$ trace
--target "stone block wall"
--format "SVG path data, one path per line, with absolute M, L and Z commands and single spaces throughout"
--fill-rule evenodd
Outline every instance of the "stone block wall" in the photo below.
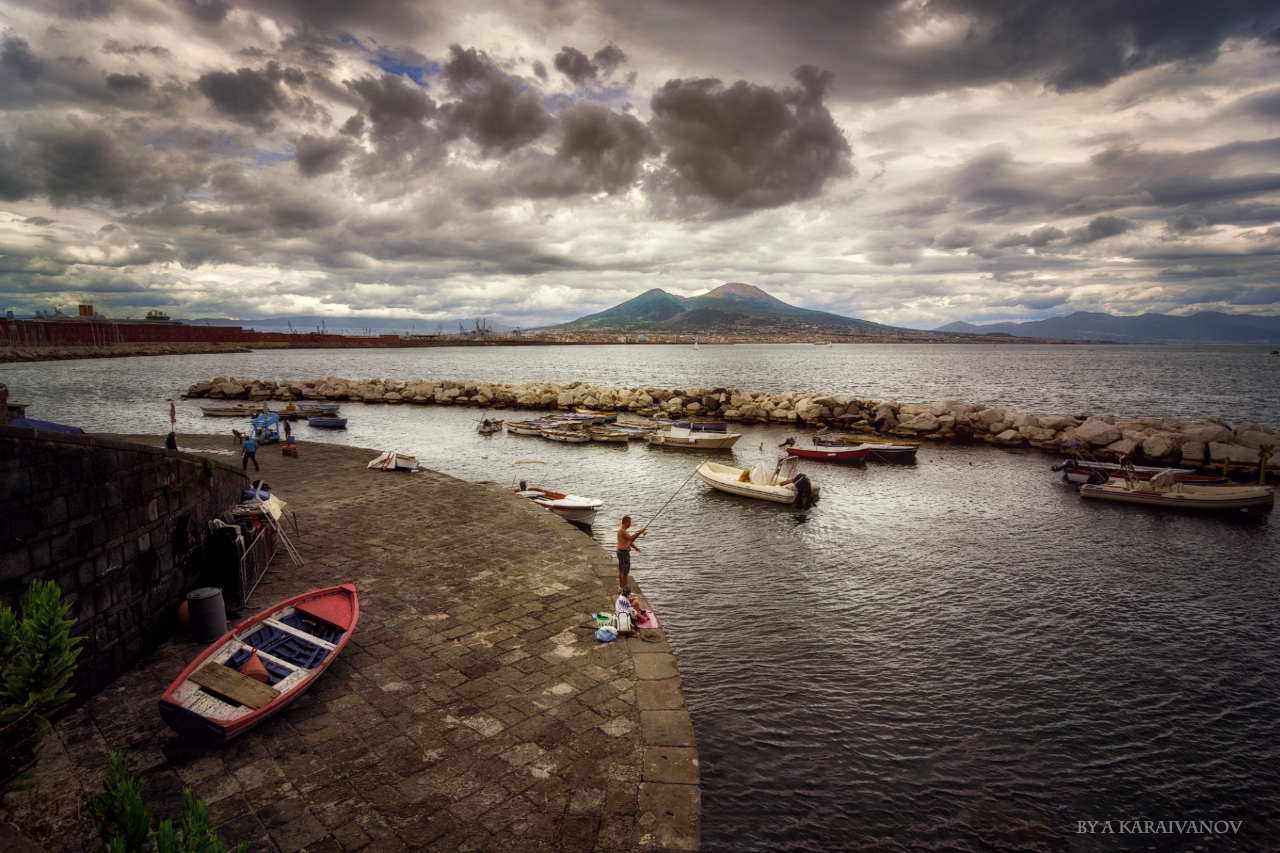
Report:
M 198 525 L 232 507 L 249 481 L 239 470 L 219 465 L 210 477 L 200 456 L 99 437 L 0 427 L 0 603 L 18 609 L 32 580 L 56 580 L 78 623 L 72 632 L 85 638 L 72 688 L 81 700 L 95 694 L 175 630 L 177 607 L 198 580 L 203 567 L 200 546 L 188 549 L 188 519 Z

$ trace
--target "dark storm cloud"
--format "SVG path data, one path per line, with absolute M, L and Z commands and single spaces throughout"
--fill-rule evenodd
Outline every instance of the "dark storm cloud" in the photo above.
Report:
M 271 61 L 265 69 L 257 70 L 243 67 L 234 72 L 226 71 L 215 71 L 204 74 L 197 81 L 196 88 L 207 98 L 217 111 L 234 119 L 253 126 L 267 128 L 274 124 L 272 114 L 289 106 L 289 99 L 279 86 L 285 75 L 277 63 Z
M 580 99 L 559 115 L 563 139 L 555 154 L 559 160 L 576 164 L 591 186 L 613 194 L 634 184 L 639 175 L 640 165 L 644 159 L 657 153 L 657 147 L 649 130 L 636 117 L 618 114 L 604 106 Z
M 678 194 L 708 197 L 730 208 L 753 209 L 775 207 L 818 195 L 827 181 L 852 174 L 850 145 L 822 102 L 830 76 L 806 66 L 794 73 L 802 87 L 785 91 L 740 81 L 726 89 L 718 79 L 670 80 L 651 98 L 655 135 L 666 150 L 667 184 Z
M 348 87 L 362 99 L 367 109 L 375 140 L 388 140 L 401 135 L 414 128 L 420 128 L 422 122 L 435 114 L 437 104 L 421 89 L 392 74 L 385 74 L 380 78 L 367 77 L 360 80 L 347 82 Z M 344 127 L 344 131 L 353 135 L 359 135 L 363 128 L 364 120 L 354 116 Z
M 1125 233 L 1138 227 L 1137 223 L 1124 218 L 1108 215 L 1100 215 L 1083 226 L 1073 229 L 1069 233 L 1068 245 L 1075 245 L 1089 244 Z
M 1035 81 L 1058 93 L 1094 88 L 1140 70 L 1171 62 L 1191 66 L 1212 62 L 1229 39 L 1265 38 L 1280 27 L 1280 14 L 1272 0 L 1233 0 L 1214 4 L 1185 0 L 1054 0 L 991 3 L 986 0 L 950 0 L 905 4 L 897 0 L 803 0 L 783 4 L 767 0 L 705 0 L 694 7 L 680 0 L 653 0 L 637 10 L 618 11 L 616 17 L 640 28 L 653 28 L 655 39 L 721 47 L 722 60 L 729 63 L 754 50 L 788 61 L 810 61 L 838 70 L 844 89 L 886 96 L 963 88 L 1007 81 Z M 950 30 L 952 35 L 914 43 L 908 36 L 921 30 Z M 743 35 L 728 41 L 720 38 L 728 22 L 738 22 Z
M 114 73 L 108 75 L 106 79 L 108 86 L 111 90 L 120 94 L 130 94 L 145 91 L 151 88 L 153 82 L 146 74 L 124 74 Z
M 580 85 L 598 76 L 599 68 L 582 51 L 570 46 L 564 46 L 560 52 L 556 54 L 553 60 L 554 67 L 575 83 Z
M 144 44 L 139 44 L 128 46 L 115 40 L 109 39 L 104 42 L 102 49 L 104 53 L 118 55 L 130 55 L 135 56 L 148 55 L 159 58 L 167 58 L 173 56 L 167 48 Z
M 106 128 L 74 121 L 63 123 L 38 123 L 17 129 L 15 143 L 0 148 L 0 196 L 12 201 L 42 194 L 59 206 L 99 198 L 117 205 L 146 203 L 160 199 L 173 188 L 191 189 L 203 182 L 203 169 L 198 162 L 189 158 L 160 159 L 151 148 L 139 146 L 135 140 L 115 135 Z
M 306 178 L 335 171 L 341 168 L 343 160 L 350 150 L 350 143 L 343 139 L 327 139 L 304 134 L 295 144 L 295 156 L 299 171 Z
M 233 7 L 227 0 L 179 0 L 187 14 L 199 21 L 210 24 L 220 24 L 227 16 Z
M 525 86 L 523 81 L 498 69 L 485 54 L 473 48 L 465 50 L 456 44 L 450 46 L 451 59 L 443 68 L 450 93 L 457 99 L 442 107 L 444 130 L 447 138 L 465 137 L 471 139 L 487 154 L 496 151 L 508 153 L 540 137 L 553 123 L 537 91 Z
M 1208 227 L 1208 219 L 1204 216 L 1196 214 L 1183 214 L 1165 219 L 1165 229 L 1168 234 L 1179 236 L 1196 232 Z
M 45 67 L 44 61 L 37 57 L 30 49 L 29 43 L 24 39 L 7 33 L 3 39 L 0 55 L 0 66 L 19 79 L 26 82 L 33 82 L 41 75 Z
M 536 77 L 544 81 L 548 81 L 549 77 L 546 67 L 541 61 L 534 61 L 532 64 L 532 69 Z
M 1011 234 L 997 240 L 993 244 L 994 248 L 1000 249 L 1025 245 L 1034 248 L 1044 247 L 1050 242 L 1061 239 L 1068 235 L 1057 227 L 1047 225 L 1033 230 L 1030 234 L 1016 233 Z
M 425 3 L 412 3 L 401 0 L 243 0 L 243 5 L 264 13 L 280 22 L 300 29 L 321 32 L 376 32 L 403 40 L 423 32 L 434 23 L 433 5 Z
M 594 64 L 606 74 L 610 74 L 621 65 L 626 62 L 628 58 L 624 51 L 616 45 L 610 44 L 597 51 L 592 58 Z

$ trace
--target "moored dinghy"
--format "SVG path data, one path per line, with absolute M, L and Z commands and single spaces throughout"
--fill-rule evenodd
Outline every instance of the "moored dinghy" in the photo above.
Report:
M 786 504 L 793 504 L 803 509 L 819 499 L 819 488 L 810 482 L 806 475 L 795 473 L 799 461 L 793 457 L 784 457 L 779 460 L 772 473 L 768 472 L 762 462 L 751 469 L 740 469 L 712 462 L 704 462 L 695 471 L 701 480 L 716 490 L 739 496 Z
M 539 505 L 572 523 L 588 527 L 592 526 L 598 511 L 603 505 L 602 500 L 562 493 L 540 488 L 524 488 L 516 492 L 521 496 L 529 498 Z
M 159 704 L 160 715 L 174 731 L 198 743 L 214 746 L 241 734 L 284 708 L 311 686 L 344 648 L 357 625 L 359 606 L 354 584 L 343 584 L 298 595 L 281 602 L 241 623 L 198 656 L 163 694 Z
M 646 440 L 649 444 L 658 446 L 708 450 L 729 450 L 742 437 L 741 433 L 710 431 L 696 431 L 686 427 L 666 427 L 646 436 Z
M 1079 486 L 1079 493 L 1084 498 L 1197 511 L 1218 511 L 1252 509 L 1270 509 L 1274 504 L 1274 489 L 1269 486 L 1205 486 L 1178 482 L 1174 471 L 1166 470 L 1145 481 L 1130 477 L 1125 481 L 1115 481 L 1102 484 L 1087 484 Z

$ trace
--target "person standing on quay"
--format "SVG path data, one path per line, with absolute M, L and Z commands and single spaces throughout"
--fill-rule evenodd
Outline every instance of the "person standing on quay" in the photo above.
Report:
M 639 547 L 634 544 L 634 540 L 645 532 L 645 528 L 641 528 L 633 534 L 627 532 L 632 520 L 630 516 L 624 516 L 617 534 L 618 583 L 620 589 L 627 587 L 630 570 L 630 551 L 640 552 Z
M 242 466 L 242 470 L 247 470 L 248 463 L 252 461 L 256 471 L 261 471 L 256 456 L 257 443 L 252 435 L 246 436 L 242 444 L 243 451 Z

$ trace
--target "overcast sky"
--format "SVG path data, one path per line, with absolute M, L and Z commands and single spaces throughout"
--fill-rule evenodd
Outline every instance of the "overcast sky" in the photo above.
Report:
M 20 313 L 89 301 L 113 317 L 163 308 L 175 316 L 396 315 L 432 323 L 468 316 L 525 328 L 596 312 L 655 287 L 690 297 L 732 280 L 754 284 L 793 304 L 922 329 L 957 320 L 1036 319 L 1083 309 L 1116 313 L 1280 312 L 1280 5 L 1270 2 L 1066 0 L 1040 2 L 779 0 L 439 0 L 0 0 L 0 304 Z

